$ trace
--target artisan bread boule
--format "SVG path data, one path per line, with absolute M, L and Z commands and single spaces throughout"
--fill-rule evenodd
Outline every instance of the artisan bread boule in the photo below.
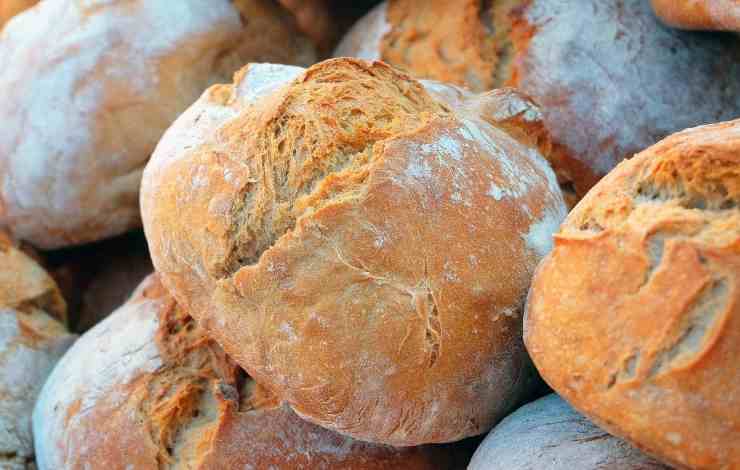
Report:
M 437 446 L 401 449 L 359 442 L 305 422 L 277 400 L 272 393 L 249 378 L 172 298 L 161 285 L 155 274 L 144 281 L 130 300 L 108 318 L 81 337 L 63 358 L 45 386 L 34 413 L 34 428 L 40 470 L 101 468 L 110 470 L 167 468 L 176 470 L 223 469 L 445 469 L 455 456 L 456 448 Z
M 734 36 L 696 34 L 667 29 L 657 21 L 647 1 L 639 0 L 506 0 L 491 2 L 472 0 L 390 0 L 377 7 L 354 27 L 336 49 L 334 56 L 357 56 L 368 60 L 381 59 L 416 76 L 455 83 L 479 91 L 505 86 L 513 86 L 532 96 L 542 106 L 545 123 L 553 138 L 554 150 L 549 158 L 573 203 L 616 164 L 671 133 L 687 127 L 735 118 L 740 110 L 740 41 Z
M 611 432 L 629 440 L 650 453 L 676 466 L 698 469 L 740 469 L 740 293 L 739 289 L 740 255 L 740 120 L 689 129 L 659 142 L 613 170 L 574 208 L 556 237 L 554 251 L 540 264 L 530 292 L 525 323 L 525 344 L 544 379 L 580 411 Z
M 736 0 L 651 0 L 653 8 L 660 19 L 670 26 L 683 29 L 696 30 L 740 31 L 740 3 Z
M 669 470 L 669 468 L 651 458 L 621 439 L 608 434 L 576 411 L 558 395 L 551 394 L 522 407 L 507 417 L 491 431 L 479 447 L 469 465 L 468 470 L 606 470 Z
M 550 248 L 551 236 L 566 212 L 555 176 L 538 149 L 547 147 L 539 110 L 526 98 L 510 89 L 479 95 L 436 82 L 420 83 L 382 63 L 335 58 L 306 69 L 268 65 L 250 65 L 236 76 L 234 85 L 214 86 L 167 131 L 146 169 L 142 185 L 142 215 L 154 265 L 170 291 L 256 380 L 272 388 L 301 416 L 320 425 L 364 440 L 400 445 L 453 441 L 486 431 L 522 398 L 529 386 L 529 363 L 521 344 L 521 308 L 535 265 Z
M 0 121 L 4 122 L 0 138 L 0 225 L 17 237 L 45 249 L 84 243 L 119 234 L 140 224 L 137 196 L 143 167 L 165 128 L 212 83 L 228 79 L 234 71 L 249 61 L 273 61 L 304 64 L 313 62 L 312 45 L 297 33 L 291 17 L 270 0 L 134 0 L 90 1 L 46 0 L 15 18 L 0 32 L 0 62 L 4 65 L 0 80 Z
M 4 470 L 30 470 L 34 461 L 33 442 L 31 428 L 31 410 L 42 386 L 54 364 L 74 340 L 74 336 L 68 333 L 64 325 L 66 313 L 64 301 L 54 282 L 38 264 L 15 247 L 7 235 L 0 232 L 0 467 Z

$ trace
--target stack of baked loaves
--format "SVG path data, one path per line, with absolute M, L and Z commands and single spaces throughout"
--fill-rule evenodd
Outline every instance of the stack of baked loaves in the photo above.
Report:
M 740 38 L 728 32 L 696 33 L 675 28 L 740 31 L 740 9 L 732 2 L 647 2 L 643 0 L 388 0 L 345 5 L 333 0 L 69 0 L 0 1 L 0 118 L 0 470 L 262 469 L 740 469 L 740 365 L 735 357 L 740 331 L 740 121 L 727 121 L 740 113 Z

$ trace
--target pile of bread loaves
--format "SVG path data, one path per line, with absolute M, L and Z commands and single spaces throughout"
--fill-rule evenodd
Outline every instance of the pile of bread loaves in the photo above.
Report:
M 368 0 L 0 0 L 0 470 L 272 469 L 447 469 L 451 470 L 740 469 L 740 119 L 740 59 L 740 4 L 735 0 Z

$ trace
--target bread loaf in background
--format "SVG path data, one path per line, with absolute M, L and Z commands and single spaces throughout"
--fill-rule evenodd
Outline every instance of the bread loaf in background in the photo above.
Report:
M 39 0 L 2 0 L 0 3 L 0 29 L 13 17 L 19 13 L 35 5 Z
M 438 469 L 457 469 L 465 465 L 454 460 L 459 452 L 453 445 L 398 449 L 355 441 L 301 420 L 270 392 L 247 376 L 168 294 L 155 274 L 145 279 L 130 300 L 108 318 L 81 337 L 63 358 L 45 386 L 34 413 L 34 422 L 39 470 L 100 468 L 109 470 L 166 468 L 178 470 L 223 469 Z
M 0 467 L 4 470 L 29 470 L 33 467 L 34 457 L 31 424 L 31 412 L 36 398 L 46 378 L 55 363 L 75 339 L 66 329 L 64 325 L 66 314 L 64 301 L 54 282 L 38 264 L 15 247 L 7 235 L 0 232 Z
M 697 34 L 671 30 L 658 23 L 647 0 L 510 0 L 487 2 L 464 0 L 452 3 L 447 0 L 390 0 L 378 6 L 355 26 L 335 50 L 334 56 L 354 56 L 369 60 L 381 59 L 416 76 L 446 81 L 480 91 L 511 85 L 532 96 L 542 107 L 545 123 L 553 138 L 552 162 L 572 204 L 616 164 L 671 133 L 692 126 L 735 118 L 740 112 L 740 40 L 733 36 Z
M 573 209 L 555 239 L 555 247 L 539 267 L 529 295 L 525 324 L 525 344 L 544 379 L 580 411 L 606 429 L 674 465 L 694 469 L 740 469 L 740 362 L 737 355 L 740 342 L 740 221 L 740 120 L 689 129 L 659 142 L 613 170 Z
M 551 394 L 522 407 L 507 417 L 489 433 L 472 458 L 467 470 L 533 470 L 538 469 L 559 470 L 670 470 L 666 466 L 644 454 L 625 441 L 608 434 L 576 411 L 558 395 Z
M 736 0 L 650 0 L 657 16 L 669 26 L 683 29 L 698 30 L 740 31 L 740 3 Z
M 146 169 L 142 185 L 142 215 L 154 265 L 171 292 L 251 375 L 281 396 L 299 415 L 320 425 L 363 440 L 399 445 L 454 441 L 486 431 L 521 399 L 530 386 L 530 364 L 521 344 L 521 308 L 535 265 L 550 248 L 551 236 L 566 213 L 555 175 L 538 149 L 547 147 L 539 110 L 527 98 L 511 90 L 479 95 L 436 82 L 418 82 L 382 63 L 337 58 L 307 68 L 252 64 L 237 74 L 233 85 L 213 86 L 167 131 Z
M 0 80 L 0 119 L 4 124 L 0 139 L 0 227 L 44 250 L 85 243 L 119 234 L 140 224 L 138 193 L 142 169 L 166 127 L 212 83 L 226 80 L 240 67 L 250 61 L 262 61 L 309 64 L 315 59 L 311 42 L 298 34 L 291 16 L 270 0 L 181 0 L 117 0 L 102 2 L 71 2 L 67 0 L 45 0 L 36 7 L 19 15 L 0 33 L 0 63 L 4 64 Z

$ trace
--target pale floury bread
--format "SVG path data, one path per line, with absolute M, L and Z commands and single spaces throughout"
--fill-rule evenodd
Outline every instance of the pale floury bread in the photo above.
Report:
M 270 469 L 410 469 L 415 470 L 450 469 L 457 450 L 454 446 L 435 446 L 399 449 L 359 442 L 301 420 L 269 392 L 246 375 L 170 296 L 155 275 L 145 279 L 132 297 L 112 315 L 81 337 L 62 359 L 45 386 L 34 412 L 34 426 L 39 470 L 126 469 L 220 470 L 237 469 L 265 470 Z
M 670 26 L 684 29 L 701 30 L 740 31 L 740 1 L 736 0 L 651 0 L 653 8 L 660 19 Z
M 66 313 L 64 301 L 54 282 L 38 264 L 15 247 L 7 236 L 0 232 L 0 467 L 4 470 L 26 470 L 32 468 L 34 457 L 31 427 L 31 411 L 39 391 L 55 363 L 74 340 L 74 336 L 68 333 L 64 325 Z
M 530 291 L 525 324 L 525 344 L 544 379 L 579 410 L 605 428 L 666 461 L 680 467 L 721 470 L 740 468 L 740 298 L 740 120 L 690 129 L 671 136 L 619 166 L 590 191 L 569 216 L 556 237 L 554 250 L 541 264 Z
M 234 71 L 251 60 L 306 64 L 314 60 L 310 43 L 297 33 L 291 17 L 270 0 L 178 0 L 97 0 L 89 1 L 45 0 L 36 7 L 15 17 L 0 34 L 0 92 L 4 97 L 0 105 L 3 131 L 0 135 L 0 225 L 17 237 L 46 249 L 88 242 L 117 234 L 140 224 L 137 198 L 142 169 L 166 127 L 211 84 L 228 79 Z
M 336 49 L 334 56 L 357 56 L 368 60 L 381 59 L 416 76 L 465 85 L 477 92 L 503 86 L 513 86 L 532 96 L 543 108 L 545 125 L 553 137 L 554 149 L 550 158 L 561 181 L 574 202 L 616 164 L 670 134 L 688 127 L 736 118 L 740 111 L 740 39 L 733 36 L 699 34 L 672 30 L 659 23 L 646 0 L 503 0 L 482 2 L 478 0 L 390 0 L 379 5 L 353 28 Z
M 492 430 L 480 445 L 469 465 L 467 470 L 670 470 L 666 466 L 646 455 L 625 441 L 605 432 L 575 410 L 559 396 L 552 394 L 526 405 L 508 416 Z
M 335 58 L 305 70 L 294 67 L 252 64 L 236 76 L 234 85 L 213 86 L 166 132 L 146 170 L 142 185 L 142 215 L 153 261 L 166 286 L 254 378 L 279 393 L 299 415 L 321 425 L 364 440 L 400 445 L 452 441 L 486 431 L 524 395 L 529 383 L 529 363 L 521 341 L 521 308 L 535 266 L 551 245 L 551 236 L 566 212 L 554 174 L 537 148 L 548 148 L 539 110 L 527 99 L 510 89 L 479 95 L 434 82 L 420 83 L 382 63 Z

